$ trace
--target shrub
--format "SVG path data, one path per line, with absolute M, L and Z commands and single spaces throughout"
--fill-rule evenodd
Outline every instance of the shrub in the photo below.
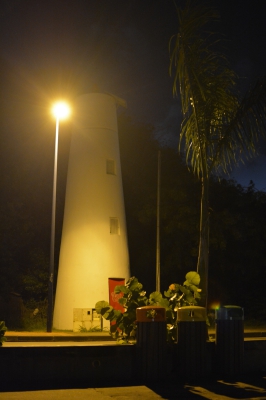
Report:
M 168 290 L 164 292 L 164 298 L 161 293 L 156 291 L 152 293 L 147 297 L 142 285 L 137 278 L 132 277 L 127 281 L 125 285 L 119 285 L 115 287 L 115 293 L 124 295 L 119 299 L 119 303 L 125 308 L 124 314 L 119 310 L 115 310 L 108 302 L 103 300 L 96 303 L 95 308 L 97 313 L 103 316 L 105 319 L 110 321 L 111 327 L 111 333 L 120 343 L 124 343 L 134 339 L 136 335 L 137 324 L 136 323 L 136 308 L 152 305 L 166 308 L 166 316 L 169 340 L 173 338 L 176 325 L 176 311 L 178 307 L 192 305 L 196 305 L 197 301 L 200 297 L 198 286 L 200 282 L 200 278 L 197 272 L 192 271 L 186 274 L 186 279 L 183 285 L 174 283 L 169 286 Z
M 0 346 L 2 346 L 3 342 L 7 340 L 6 339 L 4 336 L 7 329 L 6 325 L 5 327 L 5 323 L 4 321 L 0 321 Z
M 47 300 L 41 300 L 37 301 L 33 299 L 29 299 L 25 304 L 23 310 L 23 329 L 27 331 L 42 331 L 46 329 L 47 317 Z

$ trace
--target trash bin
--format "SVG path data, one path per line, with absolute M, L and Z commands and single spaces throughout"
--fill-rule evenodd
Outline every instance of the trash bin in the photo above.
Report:
M 177 357 L 178 373 L 179 375 L 187 378 L 194 377 L 202 377 L 206 375 L 206 342 L 207 336 L 206 313 L 206 308 L 195 306 L 187 306 L 185 307 L 178 308 L 177 313 Z
M 228 305 L 227 306 L 223 306 L 216 310 L 216 328 L 215 326 L 216 334 L 215 346 L 216 362 L 216 371 L 225 375 L 231 376 L 243 372 L 244 346 L 244 310 L 240 306 Z
M 167 338 L 166 317 L 165 308 L 156 306 L 145 306 L 136 309 L 137 323 L 137 340 L 136 344 L 137 362 L 136 369 L 138 372 L 136 377 L 144 381 L 160 382 L 164 380 L 165 376 L 166 343 Z

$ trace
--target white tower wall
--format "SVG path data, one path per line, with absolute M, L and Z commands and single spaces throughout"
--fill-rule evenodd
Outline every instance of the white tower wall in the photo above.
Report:
M 108 286 L 108 278 L 115 277 L 129 279 L 129 263 L 123 193 L 121 172 L 116 110 L 118 99 L 110 94 L 93 93 L 80 96 L 76 102 L 68 170 L 64 217 L 55 303 L 53 326 L 58 329 L 73 329 L 73 308 L 94 308 L 96 301 L 109 299 Z

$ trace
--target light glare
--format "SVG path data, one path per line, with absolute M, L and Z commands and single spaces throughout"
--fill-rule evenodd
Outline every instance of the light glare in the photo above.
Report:
M 55 118 L 60 120 L 65 119 L 69 116 L 70 112 L 70 108 L 68 104 L 65 102 L 62 101 L 55 103 L 52 108 L 52 112 Z
M 210 305 L 210 309 L 213 309 L 218 310 L 219 309 L 221 305 L 220 306 L 220 302 L 216 301 L 218 302 L 214 302 Z

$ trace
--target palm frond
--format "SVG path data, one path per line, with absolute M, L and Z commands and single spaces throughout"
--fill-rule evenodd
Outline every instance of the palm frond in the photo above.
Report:
M 219 165 L 222 166 L 224 172 L 229 172 L 232 167 L 232 164 L 236 164 L 236 157 L 239 163 L 253 156 L 257 153 L 257 145 L 260 139 L 266 137 L 266 77 L 259 79 L 241 101 L 233 116 L 228 120 L 224 121 L 222 128 L 222 135 L 217 144 L 215 153 L 212 161 L 211 168 L 215 168 Z M 221 164 L 221 158 L 223 161 Z

